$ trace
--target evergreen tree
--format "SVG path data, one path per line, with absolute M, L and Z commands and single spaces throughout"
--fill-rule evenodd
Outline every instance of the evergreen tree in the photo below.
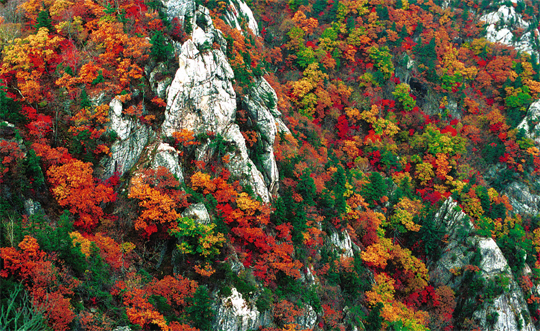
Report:
M 90 108 L 92 105 L 87 93 L 85 89 L 83 88 L 81 92 L 80 99 L 81 99 L 80 103 L 81 109 Z
M 297 186 L 297 191 L 303 198 L 305 205 L 311 206 L 315 205 L 314 198 L 316 194 L 316 187 L 313 179 L 310 172 L 306 170 L 302 175 Z
M 36 29 L 38 30 L 41 28 L 47 28 L 49 32 L 53 30 L 52 24 L 51 23 L 51 19 L 48 11 L 44 10 L 41 10 L 38 15 L 37 20 Z
M 203 331 L 211 330 L 214 313 L 211 306 L 211 301 L 209 291 L 205 285 L 199 286 L 194 294 L 193 298 L 189 299 L 190 303 L 186 310 L 188 314 L 193 326 Z
M 17 102 L 7 96 L 6 87 L 4 86 L 0 86 L 0 121 L 5 121 L 9 122 L 13 124 L 22 123 L 26 123 L 27 121 L 26 117 L 20 113 L 21 109 L 21 105 Z
M 327 5 L 327 1 L 325 0 L 318 0 L 314 3 L 312 12 L 313 12 L 315 17 L 318 17 L 320 13 L 324 11 L 326 9 Z
M 377 14 L 381 21 L 382 20 L 389 20 L 389 12 L 387 6 L 377 5 L 376 10 Z
M 192 16 L 186 15 L 184 21 L 184 29 L 187 35 L 191 35 L 193 31 L 193 26 L 191 20 L 192 22 Z
M 390 201 L 391 205 L 397 204 L 401 199 L 401 198 L 406 197 L 412 200 L 414 200 L 415 197 L 413 189 L 411 182 L 409 178 L 404 178 L 401 182 L 397 189 L 394 192 Z
M 307 214 L 303 204 L 297 205 L 296 214 L 291 220 L 291 224 L 293 227 L 292 235 L 292 239 L 295 244 L 300 245 L 303 241 L 303 234 L 307 228 L 306 224 L 307 220 Z
M 287 210 L 285 204 L 285 203 L 282 197 L 278 197 L 274 205 L 275 209 L 274 213 L 272 215 L 273 222 L 275 225 L 279 225 L 287 222 Z
M 381 200 L 381 198 L 387 194 L 387 190 L 388 188 L 386 183 L 383 177 L 377 172 L 373 172 L 370 177 L 370 182 L 363 187 L 361 194 L 364 198 L 367 203 L 369 204 L 370 208 L 374 208 L 376 206 L 376 202 Z
M 379 302 L 371 311 L 367 318 L 366 317 L 365 324 L 366 330 L 368 330 L 377 331 L 382 329 L 382 325 L 383 319 L 380 315 L 381 312 L 383 307 L 383 304 Z
M 345 213 L 347 204 L 345 199 L 346 187 L 346 181 L 345 172 L 342 166 L 338 165 L 337 171 L 334 175 L 334 185 L 333 189 L 335 197 L 335 208 L 336 212 L 340 215 Z
M 150 41 L 152 45 L 151 52 L 151 56 L 157 61 L 162 62 L 168 60 L 171 56 L 173 51 L 171 45 L 167 43 L 162 31 L 156 31 L 156 32 Z
M 405 25 L 404 24 L 399 34 L 400 38 L 405 38 L 409 36 L 409 34 Z

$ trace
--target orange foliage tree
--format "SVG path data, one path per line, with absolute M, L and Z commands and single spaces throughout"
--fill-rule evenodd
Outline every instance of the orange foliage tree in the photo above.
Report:
M 143 232 L 143 236 L 148 237 L 154 233 L 158 232 L 158 226 L 163 226 L 167 229 L 176 228 L 177 224 L 176 222 L 181 216 L 176 208 L 187 207 L 186 195 L 182 191 L 178 190 L 180 184 L 165 167 L 159 167 L 155 170 L 151 169 L 145 171 L 138 175 L 133 177 L 130 184 L 129 198 L 137 199 L 142 210 L 140 215 L 135 222 L 135 229 Z
M 69 325 L 75 317 L 70 301 L 66 296 L 73 295 L 73 289 L 78 286 L 79 281 L 66 275 L 63 270 L 58 270 L 54 265 L 52 260 L 40 248 L 36 239 L 30 236 L 25 236 L 18 249 L 11 247 L 0 248 L 0 257 L 4 262 L 4 267 L 0 272 L 0 277 L 14 276 L 23 282 L 35 301 L 38 309 L 43 309 L 49 325 L 56 331 L 63 331 L 69 329 Z
M 53 165 L 47 170 L 47 174 L 49 181 L 53 186 L 52 191 L 53 195 L 61 206 L 69 207 L 70 212 L 79 217 L 74 223 L 78 227 L 83 229 L 89 231 L 96 227 L 100 218 L 105 215 L 99 204 L 114 201 L 116 197 L 112 188 L 102 183 L 98 183 L 96 179 L 92 176 L 93 172 L 91 167 L 91 163 L 87 163 L 73 159 L 61 165 Z

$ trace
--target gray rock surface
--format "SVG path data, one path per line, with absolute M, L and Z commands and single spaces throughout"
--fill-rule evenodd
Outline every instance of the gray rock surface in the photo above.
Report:
M 171 136 L 173 132 L 185 129 L 198 133 L 211 131 L 217 134 L 222 134 L 230 123 L 234 122 L 234 117 L 236 110 L 236 97 L 231 80 L 235 77 L 225 56 L 221 50 L 213 50 L 202 53 L 198 50 L 193 41 L 189 40 L 182 47 L 182 52 L 179 58 L 179 68 L 172 83 L 168 90 L 167 101 L 167 108 L 162 130 L 166 136 Z
M 155 168 L 162 166 L 166 168 L 181 182 L 185 181 L 184 180 L 183 172 L 178 160 L 178 151 L 174 148 L 168 144 L 164 143 L 160 143 L 157 148 L 156 152 L 153 159 L 152 167 Z
M 539 50 L 534 44 L 532 40 L 538 41 L 538 36 L 534 35 L 534 30 L 526 32 L 519 37 L 512 32 L 517 28 L 520 28 L 526 31 L 529 25 L 523 18 L 521 14 L 516 12 L 515 8 L 511 5 L 497 5 L 497 11 L 494 11 L 483 14 L 480 18 L 480 20 L 486 22 L 486 39 L 492 42 L 498 42 L 506 45 L 515 47 L 517 50 L 529 53 L 530 54 L 539 54 Z
M 309 305 L 305 304 L 303 308 L 304 308 L 304 313 L 296 318 L 296 320 L 295 320 L 298 325 L 298 329 L 301 330 L 313 330 L 317 321 L 317 314 L 313 308 Z
M 192 39 L 187 41 L 181 46 L 179 58 L 179 67 L 174 79 L 167 91 L 167 107 L 161 132 L 166 136 L 171 136 L 173 132 L 185 129 L 198 133 L 212 132 L 217 139 L 223 139 L 229 145 L 234 147 L 234 152 L 229 152 L 230 160 L 227 166 L 232 175 L 240 179 L 242 185 L 248 185 L 252 187 L 255 194 L 265 202 L 269 202 L 272 194 L 277 192 L 278 174 L 272 147 L 276 132 L 276 120 L 268 108 L 260 118 L 260 130 L 268 134 L 265 151 L 262 156 L 264 176 L 249 157 L 244 138 L 235 122 L 237 107 L 236 95 L 232 83 L 234 74 L 222 48 L 214 49 L 208 46 L 216 42 L 222 46 L 224 42 L 221 32 L 215 29 L 207 9 L 201 6 L 193 7 L 194 16 L 204 16 L 204 19 L 195 20 Z M 272 97 L 275 105 L 275 93 L 266 81 L 262 81 L 246 101 L 255 107 L 261 103 L 262 94 Z M 208 162 L 222 155 L 215 156 L 211 141 L 198 148 L 197 159 Z M 198 27 L 197 21 L 204 22 L 204 26 Z M 273 112 L 279 116 L 279 112 L 271 106 Z
M 181 215 L 182 217 L 186 217 L 191 218 L 203 224 L 209 224 L 211 221 L 211 219 L 207 209 L 206 208 L 203 203 L 196 203 L 198 204 L 193 204 L 188 207 Z
M 346 257 L 354 257 L 354 253 L 360 253 L 360 248 L 352 241 L 350 236 L 347 231 L 339 232 L 331 228 L 331 232 L 329 238 L 331 243 L 335 248 L 339 255 L 343 255 Z
M 524 182 L 518 181 L 514 181 L 505 187 L 504 194 L 508 197 L 509 201 L 513 208 L 512 213 L 516 214 L 527 215 L 533 215 L 535 216 L 540 213 L 540 196 L 531 192 L 530 188 Z
M 109 104 L 110 108 L 109 112 L 110 118 L 110 129 L 116 132 L 118 136 L 116 141 L 112 145 L 110 151 L 112 156 L 103 160 L 104 174 L 106 178 L 111 176 L 117 171 L 121 176 L 132 167 L 136 164 L 145 147 L 150 140 L 155 137 L 155 133 L 147 126 L 134 119 L 125 117 L 122 113 L 123 107 L 121 102 L 117 99 L 113 99 Z
M 533 140 L 538 144 L 540 144 L 540 100 L 537 100 L 530 105 L 526 115 L 522 122 L 518 125 L 517 129 L 523 129 L 527 137 Z
M 42 207 L 40 203 L 30 198 L 24 201 L 24 207 L 26 215 L 28 215 L 30 216 L 42 211 Z
M 147 71 L 147 76 L 152 90 L 158 97 L 162 99 L 166 99 L 166 95 L 167 89 L 170 85 L 173 79 L 167 75 L 169 72 L 166 65 L 164 63 L 160 63 L 152 69 Z M 144 69 L 149 69 L 148 67 Z
M 254 17 L 252 12 L 246 3 L 242 0 L 238 0 L 232 1 L 229 4 L 228 10 L 225 12 L 224 21 L 232 27 L 242 30 L 241 22 L 245 19 L 247 27 L 256 35 L 260 34 L 259 33 L 258 24 Z
M 530 316 L 524 296 L 513 276 L 507 260 L 500 249 L 492 238 L 483 238 L 474 234 L 474 228 L 468 217 L 463 213 L 455 201 L 447 199 L 434 218 L 435 224 L 446 226 L 446 230 L 449 235 L 448 244 L 444 247 L 441 257 L 430 265 L 430 277 L 433 282 L 450 286 L 459 295 L 463 286 L 469 286 L 462 283 L 463 279 L 463 268 L 470 264 L 474 251 L 478 251 L 481 257 L 478 265 L 480 275 L 487 281 L 500 277 L 508 279 L 508 284 L 502 294 L 496 296 L 490 303 L 488 299 L 482 304 L 476 305 L 472 316 L 483 330 L 522 330 L 531 331 L 535 330 L 534 325 L 530 322 Z M 491 327 L 488 321 L 488 315 L 496 312 L 499 316 Z M 455 276 L 450 270 L 459 271 Z M 522 328 L 517 328 L 521 322 Z M 464 297 L 463 300 L 471 300 Z
M 250 185 L 256 195 L 260 197 L 265 202 L 269 202 L 271 198 L 263 176 L 249 157 L 244 139 L 237 124 L 232 124 L 224 135 L 225 140 L 229 142 L 235 146 L 235 151 L 230 153 L 229 152 L 230 160 L 226 166 L 231 173 L 231 175 L 239 179 L 242 185 Z
M 247 302 L 237 290 L 235 287 L 231 289 L 232 294 L 228 297 L 220 299 L 215 310 L 216 313 L 213 328 L 216 331 L 226 330 L 229 331 L 242 331 L 255 330 L 262 326 L 269 325 L 272 320 L 269 313 L 260 313 L 255 306 Z
M 477 246 L 483 256 L 479 266 L 482 274 L 487 279 L 494 279 L 496 276 L 509 278 L 510 281 L 504 293 L 493 300 L 493 304 L 487 306 L 482 309 L 476 310 L 473 316 L 481 320 L 481 324 L 486 330 L 489 326 L 485 319 L 488 314 L 498 313 L 498 317 L 495 323 L 491 327 L 491 329 L 504 331 L 519 330 L 531 331 L 536 330 L 532 323 L 527 323 L 524 321 L 530 321 L 530 315 L 527 309 L 527 305 L 522 292 L 515 280 L 509 267 L 507 261 L 502 252 L 492 238 L 477 238 Z M 520 330 L 518 320 L 520 319 L 523 326 Z
M 272 195 L 277 195 L 279 178 L 279 173 L 275 159 L 273 147 L 276 135 L 285 125 L 281 119 L 281 114 L 277 108 L 277 96 L 275 92 L 268 82 L 263 78 L 258 78 L 248 94 L 243 100 L 244 106 L 247 110 L 250 116 L 255 122 L 259 130 L 260 136 L 257 138 L 262 140 L 262 149 L 260 157 L 262 162 L 263 174 L 267 187 Z

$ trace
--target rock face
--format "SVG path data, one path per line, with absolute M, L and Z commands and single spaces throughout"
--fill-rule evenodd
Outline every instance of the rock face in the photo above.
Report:
M 260 138 L 262 142 L 262 151 L 260 151 L 260 157 L 262 164 L 264 179 L 269 190 L 272 195 L 277 194 L 279 177 L 278 170 L 274 155 L 273 145 L 277 133 L 284 131 L 290 133 L 280 118 L 281 115 L 277 108 L 277 96 L 275 92 L 268 82 L 263 78 L 258 78 L 248 94 L 243 101 L 243 106 L 247 110 L 259 129 Z
M 353 242 L 350 236 L 346 230 L 340 233 L 332 229 L 330 236 L 330 241 L 334 246 L 338 253 L 343 255 L 347 257 L 354 257 L 355 252 L 358 253 L 360 252 L 360 248 Z
M 219 134 L 223 134 L 234 120 L 236 109 L 236 96 L 231 82 L 234 77 L 232 70 L 225 56 L 221 50 L 212 50 L 200 52 L 192 40 L 188 40 L 182 47 L 182 51 L 179 58 L 179 68 L 173 81 L 168 91 L 166 116 L 162 128 L 164 135 L 171 136 L 174 131 L 185 129 L 199 133 L 209 131 Z
M 274 140 L 277 132 L 288 131 L 276 106 L 277 97 L 275 92 L 264 78 L 258 78 L 256 82 L 242 102 L 257 125 L 262 143 L 262 149 L 257 151 L 260 165 L 253 162 L 240 129 L 235 122 L 238 103 L 237 96 L 233 87 L 234 74 L 225 54 L 226 42 L 220 30 L 215 29 L 208 9 L 192 0 L 162 0 L 163 4 L 170 19 L 178 18 L 182 22 L 189 20 L 193 28 L 191 39 L 182 44 L 177 44 L 178 60 L 178 68 L 172 80 L 167 74 L 172 66 L 161 63 L 153 67 L 146 68 L 152 88 L 157 95 L 166 100 L 165 118 L 160 130 L 160 137 L 171 137 L 175 131 L 190 130 L 197 134 L 209 134 L 210 139 L 200 145 L 195 154 L 199 161 L 211 162 L 228 154 L 230 160 L 226 165 L 231 174 L 245 187 L 251 187 L 252 191 L 265 202 L 270 202 L 273 195 L 277 194 L 279 176 L 273 149 Z M 119 100 L 113 99 L 110 104 L 110 129 L 117 133 L 119 139 L 111 147 L 112 156 L 103 162 L 105 177 L 109 177 L 118 171 L 122 176 L 137 163 L 143 154 L 150 162 L 150 166 L 154 168 L 161 166 L 168 168 L 180 181 L 184 181 L 184 172 L 179 161 L 179 152 L 173 147 L 156 139 L 157 135 L 152 129 L 122 114 L 123 105 Z M 229 23 L 240 29 L 240 19 L 245 17 L 248 26 L 254 33 L 258 34 L 258 26 L 249 7 L 242 1 L 233 1 L 226 16 Z
M 317 314 L 313 308 L 309 305 L 305 305 L 304 308 L 304 312 L 301 316 L 297 317 L 295 321 L 298 325 L 299 330 L 313 330 L 317 321 Z
M 462 313 L 468 313 L 482 329 L 499 330 L 535 330 L 534 325 L 530 323 L 530 316 L 523 293 L 514 278 L 507 261 L 500 249 L 492 238 L 484 238 L 474 234 L 474 228 L 468 217 L 461 210 L 457 203 L 451 200 L 447 200 L 435 216 L 434 220 L 440 227 L 445 227 L 448 234 L 448 244 L 444 247 L 442 256 L 430 266 L 430 277 L 436 283 L 450 286 L 458 296 L 463 293 L 467 293 L 468 287 L 471 286 L 465 276 L 465 267 L 475 263 L 479 269 L 476 273 L 488 284 L 491 282 L 497 284 L 500 291 L 493 297 L 487 298 L 482 304 L 478 304 L 475 299 L 461 295 L 457 306 L 468 307 L 474 311 Z
M 267 187 L 263 176 L 249 157 L 244 138 L 241 133 L 238 125 L 233 124 L 225 134 L 224 139 L 234 147 L 234 151 L 229 153 L 230 159 L 227 167 L 233 177 L 239 178 L 242 185 L 248 185 L 252 187 L 254 193 L 258 196 L 265 202 L 269 202 L 271 197 L 270 193 Z
M 156 168 L 161 166 L 165 167 L 181 182 L 185 181 L 184 180 L 183 172 L 178 160 L 178 151 L 174 148 L 168 144 L 161 142 L 158 146 L 155 154 L 153 159 L 152 168 Z
M 238 29 L 238 30 L 242 30 L 241 22 L 244 17 L 247 22 L 247 26 L 255 35 L 259 35 L 259 30 L 257 21 L 255 19 L 251 10 L 246 3 L 242 0 L 230 1 L 228 9 L 225 14 L 225 22 L 229 25 Z
M 251 307 L 243 298 L 236 288 L 231 288 L 232 293 L 229 297 L 221 299 L 216 308 L 215 306 L 216 316 L 213 328 L 215 330 L 240 331 L 244 331 L 257 329 L 261 326 L 269 325 L 272 319 L 269 313 L 260 313 L 256 307 Z
M 237 97 L 232 84 L 234 73 L 224 53 L 226 43 L 220 31 L 215 29 L 208 11 L 205 7 L 186 2 L 183 7 L 173 2 L 164 2 L 168 13 L 183 15 L 182 19 L 192 19 L 193 29 L 192 39 L 185 42 L 180 48 L 179 67 L 174 79 L 167 91 L 167 107 L 161 133 L 169 137 L 174 131 L 189 130 L 197 134 L 213 133 L 211 140 L 201 146 L 196 153 L 199 160 L 209 162 L 228 153 L 230 160 L 227 166 L 232 175 L 239 179 L 242 185 L 251 187 L 254 193 L 265 202 L 269 202 L 272 195 L 277 193 L 278 173 L 273 151 L 273 143 L 279 127 L 286 127 L 279 118 L 280 114 L 275 106 L 277 98 L 275 92 L 264 79 L 260 78 L 244 101 L 247 108 L 257 123 L 263 142 L 263 149 L 260 156 L 262 173 L 250 158 L 246 144 L 238 126 L 235 122 L 237 107 Z M 244 3 L 238 3 L 244 16 L 253 17 L 252 13 Z M 211 47 L 215 44 L 220 45 L 217 49 Z M 227 151 L 219 151 L 224 147 Z
M 211 219 L 207 209 L 206 208 L 203 203 L 196 203 L 198 204 L 194 204 L 190 205 L 182 214 L 182 217 L 188 217 L 193 219 L 203 224 L 209 224 L 211 221 Z
M 481 324 L 486 330 L 490 323 L 482 323 L 487 320 L 488 315 L 498 314 L 498 318 L 491 326 L 493 330 L 518 330 L 519 323 L 525 326 L 520 330 L 535 330 L 534 325 L 525 322 L 530 320 L 530 315 L 527 309 L 522 309 L 528 306 L 527 305 L 520 288 L 514 279 L 507 262 L 500 249 L 492 238 L 477 238 L 476 244 L 482 255 L 482 259 L 479 266 L 481 272 L 487 280 L 493 280 L 501 276 L 510 279 L 509 283 L 504 294 L 493 299 L 493 303 L 487 307 L 475 311 L 473 316 L 481 321 Z
M 149 67 L 145 68 L 148 79 L 153 92 L 161 99 L 166 99 L 166 94 L 168 86 L 172 83 L 172 78 L 169 76 L 170 70 L 165 63 L 159 63 L 153 68 Z
M 537 100 L 529 106 L 529 108 L 525 117 L 522 121 L 517 128 L 524 130 L 527 137 L 533 140 L 540 145 L 540 100 Z
M 537 215 L 540 211 L 540 196 L 531 192 L 530 188 L 524 183 L 520 181 L 515 181 L 508 185 L 505 189 L 504 194 L 508 196 L 509 201 L 513 208 L 513 213 L 524 215 Z
M 538 48 L 534 46 L 538 40 L 538 36 L 534 33 L 534 29 L 528 32 L 529 24 L 525 21 L 520 13 L 517 13 L 513 5 L 508 5 L 497 5 L 497 11 L 493 11 L 485 14 L 480 17 L 480 21 L 485 21 L 487 25 L 486 30 L 486 39 L 492 42 L 499 42 L 506 45 L 515 47 L 517 50 L 529 53 L 530 54 L 539 54 Z M 514 29 L 522 29 L 527 31 L 520 36 L 514 34 Z
M 155 133 L 147 126 L 135 120 L 125 117 L 122 113 L 123 107 L 121 102 L 117 99 L 113 99 L 109 104 L 110 110 L 110 129 L 116 132 L 118 137 L 111 147 L 111 157 L 104 160 L 104 177 L 110 177 L 117 171 L 121 176 L 134 166 L 137 162 L 145 147 L 152 138 L 155 137 Z
M 514 207 L 513 213 L 525 215 L 537 215 L 540 211 L 540 195 L 530 189 L 532 188 L 517 177 L 511 183 L 507 185 L 502 193 L 508 196 L 510 204 Z M 534 141 L 537 145 L 540 144 L 540 99 L 530 104 L 525 117 L 517 127 L 518 130 L 523 130 L 526 137 Z

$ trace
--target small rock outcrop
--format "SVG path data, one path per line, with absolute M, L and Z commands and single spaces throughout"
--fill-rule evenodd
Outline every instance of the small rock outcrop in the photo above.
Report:
M 505 187 L 504 194 L 508 197 L 509 201 L 513 208 L 512 212 L 516 214 L 525 215 L 533 215 L 535 216 L 540 213 L 540 196 L 531 192 L 530 188 L 524 182 L 520 181 L 514 181 Z
M 483 14 L 479 19 L 487 24 L 486 31 L 486 39 L 492 42 L 498 42 L 506 45 L 515 47 L 517 50 L 538 55 L 539 51 L 535 44 L 538 40 L 537 34 L 535 34 L 534 29 L 529 29 L 529 23 L 524 20 L 522 15 L 518 13 L 512 4 L 506 4 L 502 5 L 497 5 L 497 11 L 490 12 Z M 517 29 L 527 31 L 520 36 L 516 35 L 513 31 Z M 517 3 L 517 1 L 512 2 Z
M 203 203 L 196 203 L 198 204 L 193 204 L 188 207 L 181 215 L 183 217 L 188 217 L 193 219 L 203 224 L 209 224 L 211 221 L 211 219 L 207 209 L 206 208 Z
M 242 30 L 242 21 L 244 18 L 247 22 L 247 26 L 255 35 L 259 35 L 259 31 L 258 24 L 251 10 L 245 2 L 241 0 L 230 1 L 227 12 L 225 12 L 224 19 L 227 24 L 238 29 L 238 30 Z
M 279 132 L 290 133 L 281 119 L 281 114 L 277 108 L 277 96 L 275 92 L 268 82 L 263 78 L 258 78 L 243 101 L 244 106 L 247 110 L 259 129 L 260 138 L 262 141 L 262 151 L 260 151 L 260 157 L 262 164 L 264 179 L 269 190 L 272 195 L 277 194 L 278 187 L 279 175 L 274 153 L 273 147 L 276 135 Z
M 161 142 L 158 146 L 155 154 L 153 159 L 152 168 L 156 168 L 161 166 L 166 168 L 181 182 L 185 181 L 184 180 L 183 172 L 178 160 L 178 151 L 174 148 L 168 144 Z
M 530 105 L 526 115 L 522 122 L 518 125 L 517 129 L 523 129 L 527 137 L 533 140 L 540 145 L 540 100 L 537 100 Z
M 245 331 L 258 329 L 261 326 L 265 326 L 270 324 L 272 319 L 269 313 L 260 313 L 255 306 L 251 307 L 249 303 L 243 298 L 241 293 L 239 293 L 235 287 L 231 289 L 232 294 L 228 297 L 220 299 L 215 310 L 215 321 L 213 326 L 214 330 L 241 331 Z
M 353 242 L 348 232 L 347 231 L 339 232 L 335 230 L 331 230 L 330 236 L 329 237 L 330 241 L 339 254 L 343 255 L 346 257 L 354 257 L 355 252 L 358 253 L 360 252 L 360 248 Z
M 522 330 L 531 331 L 535 330 L 534 326 L 530 321 L 530 316 L 524 296 L 513 275 L 506 259 L 500 249 L 492 238 L 486 238 L 475 235 L 474 226 L 455 201 L 447 199 L 434 218 L 435 224 L 446 229 L 448 235 L 448 244 L 444 247 L 441 257 L 430 266 L 430 278 L 436 283 L 449 286 L 455 291 L 458 298 L 458 307 L 463 310 L 459 315 L 464 316 L 470 316 L 482 329 L 499 330 Z M 496 290 L 492 293 L 473 293 L 473 295 L 482 295 L 483 304 L 478 304 L 475 297 L 468 297 L 470 277 L 464 277 L 470 268 L 477 268 L 473 277 L 479 277 L 481 283 L 485 286 L 496 286 Z
M 110 149 L 111 157 L 104 159 L 104 175 L 106 178 L 110 177 L 115 173 L 119 173 L 121 176 L 134 166 L 137 162 L 145 147 L 152 138 L 155 137 L 155 133 L 147 126 L 134 119 L 128 118 L 122 114 L 123 108 L 122 102 L 115 98 L 109 103 L 110 123 L 110 130 L 116 132 L 117 136 L 117 140 L 112 145 Z

